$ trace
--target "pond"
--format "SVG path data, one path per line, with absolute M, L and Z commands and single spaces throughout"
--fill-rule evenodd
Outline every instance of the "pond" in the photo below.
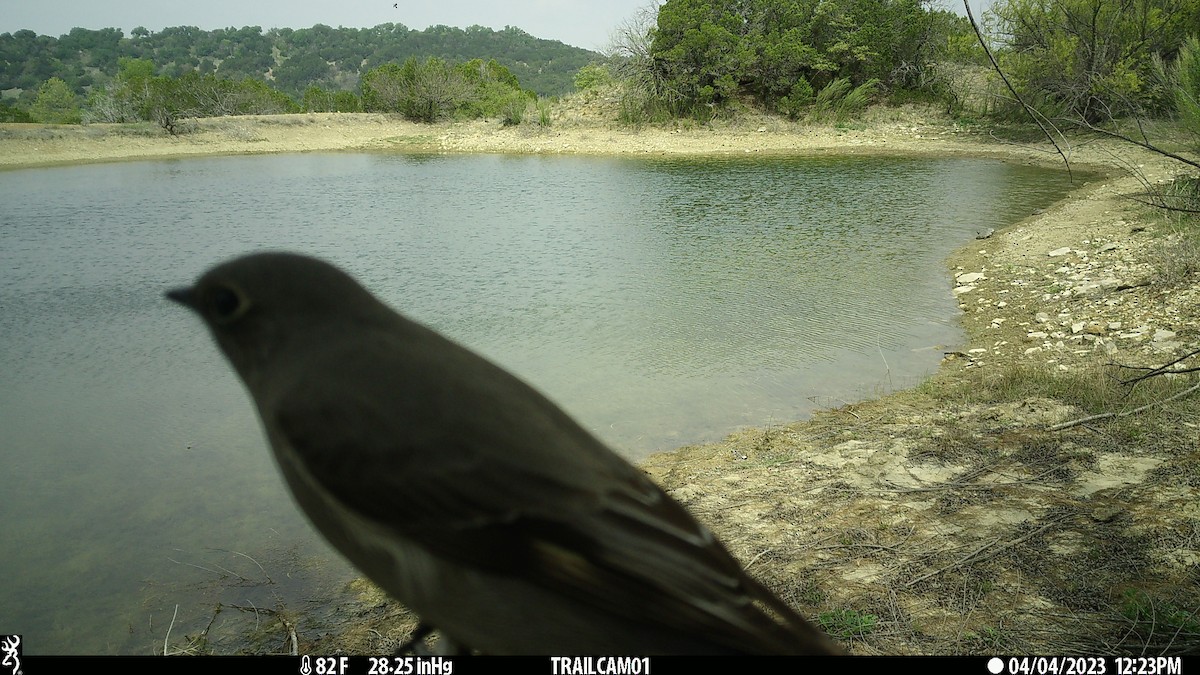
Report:
M 189 283 L 212 264 L 252 250 L 283 249 L 317 255 L 343 267 L 389 304 L 498 362 L 550 396 L 592 431 L 630 459 L 681 445 L 718 439 L 741 426 L 791 422 L 817 409 L 912 385 L 936 368 L 943 351 L 960 339 L 945 257 L 983 229 L 1002 227 L 1058 200 L 1072 187 L 1062 172 L 976 159 L 833 158 L 659 159 L 576 157 L 308 154 L 138 162 L 0 172 L 0 365 L 0 458 L 5 468 L 5 497 L 0 503 L 6 546 L 0 564 L 0 632 L 23 633 L 26 653 L 149 653 L 160 648 L 173 615 L 180 635 L 201 630 L 211 617 L 214 601 L 296 607 L 314 597 L 334 597 L 353 572 L 319 540 L 292 504 L 274 468 L 246 394 L 196 318 L 163 298 L 163 290 Z

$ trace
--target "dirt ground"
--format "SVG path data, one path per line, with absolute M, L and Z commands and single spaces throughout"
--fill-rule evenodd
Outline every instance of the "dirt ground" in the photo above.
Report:
M 643 468 L 719 535 L 756 576 L 858 654 L 1058 653 L 1172 655 L 1200 650 L 1200 457 L 1194 395 L 1125 415 L 1054 428 L 1101 412 L 1128 413 L 1140 405 L 1111 376 L 1136 372 L 1114 367 L 1163 365 L 1199 346 L 1197 278 L 1184 238 L 1161 215 L 1127 197 L 1169 177 L 1180 165 L 1117 142 L 1072 140 L 1072 165 L 1098 172 L 1061 203 L 961 249 L 947 262 L 970 345 L 948 356 L 938 374 L 914 390 L 823 412 L 809 421 L 738 432 L 721 443 L 683 448 L 646 459 Z M 0 168 L 212 154 L 328 151 L 494 152 L 624 154 L 837 153 L 988 156 L 1021 163 L 1062 164 L 1046 142 L 1016 143 L 913 109 L 880 109 L 846 128 L 798 126 L 775 118 L 747 118 L 708 125 L 633 130 L 577 116 L 504 129 L 493 121 L 424 126 L 377 114 L 322 114 L 201 120 L 177 138 L 152 127 L 0 125 Z M 361 582 L 353 621 L 336 634 L 299 635 L 300 652 L 387 653 L 415 624 L 403 609 Z M 1162 401 L 1195 383 L 1181 376 L 1136 388 L 1148 401 Z M 1108 388 L 1117 393 L 1094 401 L 1089 394 Z

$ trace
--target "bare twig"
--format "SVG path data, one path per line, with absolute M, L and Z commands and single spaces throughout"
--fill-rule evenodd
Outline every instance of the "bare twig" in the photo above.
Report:
M 227 605 L 230 607 L 245 612 L 252 612 L 256 614 L 261 613 L 271 615 L 277 615 L 281 613 L 277 610 L 266 607 L 260 608 L 252 604 L 248 606 L 233 604 Z
M 1200 170 L 1200 161 L 1190 159 L 1166 150 L 1146 141 L 1140 141 L 1123 134 L 1098 127 L 1084 120 L 1067 119 L 1063 120 L 1085 128 L 1093 132 L 1122 140 L 1193 167 Z
M 1192 372 L 1196 372 L 1200 368 L 1172 369 L 1172 366 L 1176 365 L 1187 359 L 1200 353 L 1200 349 L 1196 349 L 1170 362 L 1154 368 L 1120 365 L 1117 367 L 1128 370 L 1135 370 L 1148 371 L 1143 374 L 1133 379 L 1121 381 L 1121 385 L 1127 385 L 1136 384 L 1149 378 L 1164 374 L 1178 374 Z
M 743 570 L 747 570 L 757 561 L 763 556 L 771 552 L 771 549 L 765 549 L 752 558 L 744 567 Z
M 967 15 L 979 42 L 996 71 L 1006 86 L 1027 113 L 1039 127 L 1061 157 L 1068 172 L 1068 177 L 1073 180 L 1069 158 L 1060 147 L 1042 121 L 1044 117 L 1024 101 L 1005 75 L 987 44 L 974 17 L 968 0 L 963 0 Z M 1058 132 L 1061 138 L 1062 133 Z
M 178 604 L 176 604 L 171 622 L 166 633 L 164 640 L 164 648 L 163 652 L 164 656 L 171 655 L 168 653 L 169 637 L 172 629 L 178 612 Z
M 893 488 L 881 488 L 870 492 L 887 492 L 904 493 L 927 492 L 956 489 L 967 490 L 990 490 L 1000 488 L 1016 486 L 1035 482 L 1057 470 L 1057 467 L 1030 478 L 1003 483 L 985 484 L 976 484 L 957 481 L 942 483 L 933 486 L 908 488 L 899 487 L 889 482 L 888 485 L 893 485 Z
M 215 570 L 195 564 L 178 561 L 172 558 L 168 557 L 167 559 L 172 562 L 177 564 L 194 567 L 195 568 L 210 572 L 219 576 L 226 576 Z
M 891 371 L 890 366 L 888 363 L 877 338 L 877 349 L 883 362 L 888 377 L 889 383 L 889 387 L 894 387 L 891 378 Z
M 268 574 L 260 563 L 252 557 L 244 553 L 236 551 L 221 549 L 212 549 L 214 550 L 218 550 L 240 556 L 245 557 L 256 565 L 265 576 L 269 583 L 273 584 L 275 583 L 269 574 Z
M 1159 201 L 1154 201 L 1150 199 L 1144 198 L 1139 195 L 1132 195 L 1127 198 L 1145 205 L 1178 213 L 1191 213 L 1193 214 L 1200 213 L 1200 209 L 1196 209 L 1176 206 L 1170 206 L 1163 203 L 1163 199 L 1161 195 L 1155 195 Z
M 1172 396 L 1162 400 L 1152 402 L 1129 411 L 1119 412 L 1111 412 L 1103 413 L 1079 419 L 1060 423 L 1049 427 L 1049 431 L 1057 431 L 1069 428 L 1093 421 L 1101 419 L 1125 417 L 1131 415 L 1141 412 L 1157 405 L 1165 404 L 1184 397 L 1200 389 L 1200 382 L 1191 387 Z
M 953 568 L 965 565 L 973 561 L 985 551 L 994 547 L 994 553 L 1013 547 L 1061 522 L 1070 516 L 1063 515 L 1028 533 L 1016 539 L 1000 544 L 1001 538 L 997 538 L 984 544 L 956 562 L 906 582 L 905 586 L 910 587 L 924 580 L 940 574 Z

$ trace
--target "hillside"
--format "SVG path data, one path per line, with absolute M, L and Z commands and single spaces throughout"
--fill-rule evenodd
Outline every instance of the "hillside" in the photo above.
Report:
M 552 40 L 539 39 L 513 26 L 499 31 L 477 25 L 466 28 L 433 26 L 421 31 L 389 23 L 362 29 L 318 25 L 305 29 L 246 27 L 206 31 L 190 26 L 170 27 L 156 33 L 137 26 L 127 35 L 118 27 L 95 30 L 76 28 L 61 37 L 42 36 L 28 30 L 0 34 L 0 91 L 7 97 L 32 91 L 53 76 L 64 80 L 77 93 L 85 93 L 92 86 L 106 84 L 117 73 L 121 57 L 152 60 L 158 75 L 178 76 L 193 70 L 238 80 L 249 77 L 264 80 L 294 97 L 312 84 L 328 89 L 355 90 L 361 74 L 386 62 L 401 62 L 410 57 L 435 57 L 456 62 L 474 59 L 494 59 L 515 74 L 523 87 L 548 97 L 572 91 L 574 73 L 600 55 Z

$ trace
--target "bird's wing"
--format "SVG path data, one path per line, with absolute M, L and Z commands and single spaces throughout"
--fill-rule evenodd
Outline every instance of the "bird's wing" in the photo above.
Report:
M 637 469 L 615 455 L 550 402 L 507 373 L 481 359 L 471 365 L 471 379 L 453 378 L 457 364 L 418 362 L 357 364 L 344 356 L 326 377 L 296 381 L 279 404 L 262 409 L 268 430 L 278 434 L 300 454 L 313 477 L 347 507 L 421 545 L 438 556 L 500 574 L 519 575 L 584 605 L 654 625 L 676 626 L 732 650 L 775 652 L 815 647 L 798 639 L 797 632 L 822 641 L 825 637 L 750 578 L 714 537 Z M 374 377 L 354 372 L 359 367 L 373 367 Z M 344 376 L 354 387 L 338 385 Z

